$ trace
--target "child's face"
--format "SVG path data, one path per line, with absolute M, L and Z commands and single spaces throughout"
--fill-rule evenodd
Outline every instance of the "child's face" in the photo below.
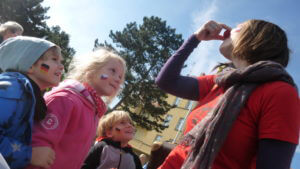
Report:
M 110 137 L 115 141 L 119 141 L 124 144 L 124 143 L 126 144 L 131 140 L 132 140 L 135 134 L 135 127 L 131 124 L 129 120 L 122 120 L 113 125 L 113 126 L 111 130 L 107 133 L 108 137 Z
M 14 33 L 8 30 L 4 35 L 3 38 L 5 40 L 12 37 L 21 36 L 23 32 L 22 31 L 18 31 L 14 32 Z
M 44 54 L 43 58 L 41 58 L 30 68 L 28 72 L 28 76 L 38 84 L 42 91 L 43 90 L 47 88 L 57 86 L 61 79 L 61 74 L 62 76 L 64 65 L 63 67 L 62 60 L 61 51 L 54 48 L 49 48 Z
M 95 73 L 92 77 L 90 81 L 90 85 L 96 90 L 99 95 L 104 96 L 112 96 L 116 94 L 119 90 L 122 82 L 124 72 L 124 68 L 122 63 L 118 60 L 114 59 L 107 62 L 107 64 L 105 65 Z

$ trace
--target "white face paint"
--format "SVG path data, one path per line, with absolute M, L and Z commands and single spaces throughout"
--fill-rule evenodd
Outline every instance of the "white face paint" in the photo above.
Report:
M 123 82 L 124 70 L 124 66 L 120 61 L 115 59 L 112 59 L 109 61 L 102 67 L 93 74 L 92 75 L 90 80 L 89 83 L 97 92 L 100 96 L 112 96 L 116 94 L 119 91 L 121 83 Z
M 106 74 L 102 74 L 101 73 L 100 78 L 104 80 L 107 79 L 108 79 L 108 75 Z

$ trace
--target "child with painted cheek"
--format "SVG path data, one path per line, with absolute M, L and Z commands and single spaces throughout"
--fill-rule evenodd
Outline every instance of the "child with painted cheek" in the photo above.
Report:
M 56 86 L 60 82 L 61 74 L 63 70 L 63 66 L 61 63 L 61 52 L 59 47 L 48 41 L 32 37 L 20 36 L 7 39 L 0 46 L 0 68 L 5 72 L 0 74 L 0 153 L 1 153 L 11 169 L 23 168 L 30 163 L 34 164 L 34 165 L 46 168 L 52 163 L 55 157 L 55 153 L 50 147 L 40 146 L 31 147 L 32 133 L 32 129 L 33 123 L 38 123 L 45 118 L 47 108 L 41 93 L 43 91 L 47 88 Z M 44 68 L 43 64 L 48 64 L 47 73 L 42 72 Z M 39 154 L 43 154 L 42 158 Z
M 32 143 L 33 147 L 40 146 L 44 146 L 52 148 L 55 153 L 55 159 L 50 166 L 51 169 L 80 169 L 96 135 L 96 131 L 99 119 L 103 116 L 106 111 L 108 103 L 117 95 L 124 80 L 126 65 L 124 60 L 116 54 L 104 48 L 99 48 L 86 56 L 76 57 L 71 64 L 70 70 L 64 81 L 50 91 L 45 94 L 45 98 L 48 109 L 45 119 L 39 123 L 35 123 Z M 38 167 L 31 165 L 26 168 L 34 169 Z M 47 66 L 43 65 L 43 69 L 47 70 Z M 51 63 L 44 63 L 47 65 L 51 67 Z
M 132 151 L 132 149 L 128 143 L 131 139 L 132 140 L 135 134 L 135 128 L 132 120 L 127 112 L 121 111 L 114 111 L 100 118 L 98 129 L 98 136 L 96 144 L 92 147 L 81 169 L 112 169 L 116 168 L 121 169 L 142 169 L 142 165 L 140 160 L 138 156 Z

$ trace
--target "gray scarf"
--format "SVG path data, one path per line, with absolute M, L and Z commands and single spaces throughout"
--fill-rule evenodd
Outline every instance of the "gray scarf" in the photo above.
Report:
M 241 110 L 247 101 L 248 98 L 254 89 L 260 84 L 273 81 L 284 81 L 296 87 L 292 78 L 291 77 L 280 64 L 270 61 L 261 61 L 242 69 L 234 69 L 217 75 L 216 82 L 219 86 L 223 87 L 226 91 L 215 108 L 188 133 L 185 136 L 182 144 L 192 146 L 191 150 L 181 169 L 210 169 L 213 162 L 229 132 L 234 122 L 237 118 Z

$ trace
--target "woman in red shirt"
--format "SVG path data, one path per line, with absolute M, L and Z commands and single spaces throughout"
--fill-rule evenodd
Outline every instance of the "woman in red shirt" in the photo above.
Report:
M 297 88 L 291 77 L 285 70 L 289 60 L 289 49 L 287 45 L 287 38 L 285 32 L 275 24 L 261 20 L 249 20 L 232 29 L 226 25 L 212 21 L 206 23 L 188 39 L 166 63 L 160 72 L 156 80 L 157 85 L 167 92 L 182 98 L 199 101 L 199 105 L 192 111 L 187 119 L 184 139 L 168 156 L 160 169 L 176 168 L 192 169 L 190 168 L 213 169 L 285 169 L 289 168 L 293 154 L 298 143 L 300 123 L 300 106 Z M 222 40 L 223 42 L 220 47 L 221 54 L 232 62 L 235 68 L 213 75 L 202 76 L 197 78 L 179 75 L 184 62 L 201 41 L 209 40 Z M 219 35 L 222 29 L 226 29 L 224 35 Z

